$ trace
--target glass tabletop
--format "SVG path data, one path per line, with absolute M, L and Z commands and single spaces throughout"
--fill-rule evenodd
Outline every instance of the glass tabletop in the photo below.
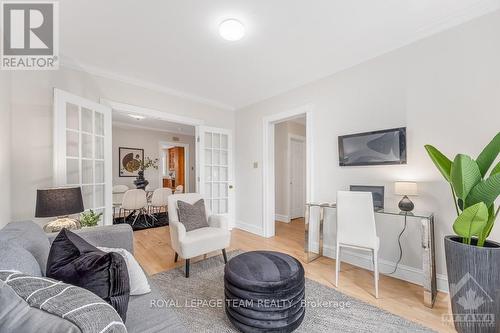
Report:
M 431 218 L 433 215 L 433 213 L 425 212 L 424 211 L 408 212 L 400 211 L 400 210 L 396 208 L 394 209 L 376 209 L 375 212 L 376 213 L 380 214 L 393 215 L 410 217 L 421 218 Z M 306 206 L 314 207 L 329 208 L 336 208 L 336 203 L 307 203 Z

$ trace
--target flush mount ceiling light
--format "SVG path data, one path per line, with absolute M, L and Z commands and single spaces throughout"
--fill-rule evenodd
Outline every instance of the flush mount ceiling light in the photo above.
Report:
M 223 21 L 222 21 L 219 26 L 219 33 L 222 38 L 229 41 L 235 41 L 239 40 L 244 37 L 245 33 L 245 28 L 243 24 L 239 21 L 235 19 L 227 19 Z
M 145 117 L 140 115 L 128 114 L 128 116 L 137 120 L 141 120 L 146 118 Z

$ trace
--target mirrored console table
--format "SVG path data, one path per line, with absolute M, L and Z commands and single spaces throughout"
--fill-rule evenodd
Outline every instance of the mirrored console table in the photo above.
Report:
M 423 261 L 422 266 L 423 276 L 424 304 L 429 307 L 433 307 L 437 291 L 437 287 L 435 261 L 434 220 L 434 215 L 431 213 L 425 213 L 413 212 L 409 213 L 397 211 L 385 210 L 376 210 L 375 213 L 389 215 L 400 216 L 411 221 L 420 222 L 422 255 Z M 322 256 L 323 254 L 323 227 L 326 211 L 330 209 L 336 209 L 336 203 L 307 203 L 305 213 L 305 258 L 306 262 L 310 262 Z

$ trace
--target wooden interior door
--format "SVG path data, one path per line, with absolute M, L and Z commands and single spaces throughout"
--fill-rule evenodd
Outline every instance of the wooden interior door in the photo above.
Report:
M 169 171 L 175 171 L 175 176 L 174 180 L 171 180 L 170 184 L 172 188 L 181 185 L 184 187 L 185 193 L 187 190 L 185 187 L 185 154 L 184 147 L 174 147 L 168 149 L 168 167 Z

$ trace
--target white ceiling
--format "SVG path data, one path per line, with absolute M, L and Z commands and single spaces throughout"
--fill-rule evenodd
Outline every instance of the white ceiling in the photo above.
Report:
M 230 108 L 239 108 L 331 74 L 472 18 L 500 8 L 500 0 L 258 0 L 152 0 L 148 1 L 126 0 L 60 0 L 60 49 L 64 64 L 155 88 L 214 105 Z M 241 20 L 247 28 L 247 35 L 238 42 L 224 41 L 217 33 L 218 22 L 231 17 Z
M 195 136 L 195 127 L 193 126 L 181 124 L 153 118 L 147 117 L 143 119 L 139 120 L 133 118 L 129 116 L 129 113 L 120 112 L 113 110 L 112 116 L 112 120 L 113 126 L 116 126 L 124 128 L 134 128 L 167 132 L 178 134 L 188 135 Z

